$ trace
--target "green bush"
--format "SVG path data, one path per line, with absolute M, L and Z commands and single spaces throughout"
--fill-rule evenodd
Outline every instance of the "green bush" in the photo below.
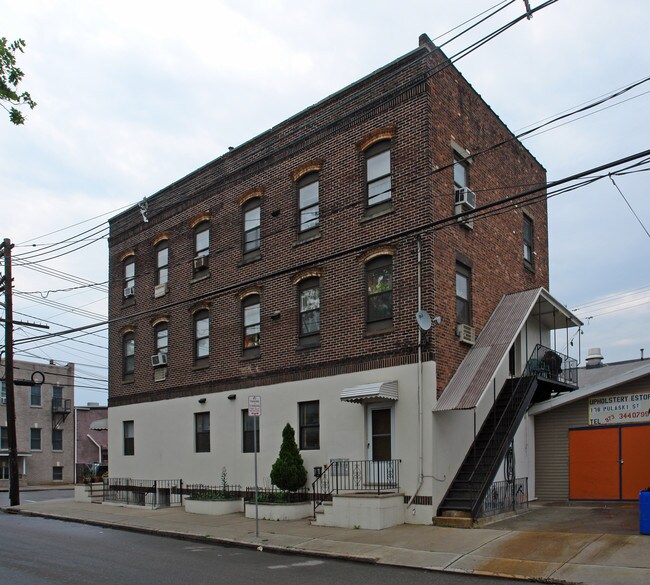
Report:
M 293 492 L 304 486 L 307 480 L 308 474 L 297 446 L 295 439 L 295 434 L 294 430 L 288 422 L 282 432 L 282 442 L 278 458 L 272 467 L 270 477 L 273 484 L 282 490 Z

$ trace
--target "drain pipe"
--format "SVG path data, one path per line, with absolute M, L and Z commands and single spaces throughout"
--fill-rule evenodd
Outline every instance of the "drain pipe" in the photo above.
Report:
M 88 434 L 87 433 L 87 437 L 97 446 L 99 452 L 98 463 L 102 463 L 102 452 L 101 447 L 93 437 Z
M 419 437 L 418 446 L 418 462 L 419 466 L 417 486 L 407 505 L 407 509 L 411 506 L 423 484 L 424 475 L 423 472 L 423 422 L 422 371 L 422 330 L 418 323 L 418 352 L 417 375 L 417 390 L 418 412 L 418 433 Z M 421 236 L 419 233 L 416 238 L 417 244 L 417 295 L 418 313 L 422 308 L 422 300 L 421 267 L 422 262 L 421 245 Z

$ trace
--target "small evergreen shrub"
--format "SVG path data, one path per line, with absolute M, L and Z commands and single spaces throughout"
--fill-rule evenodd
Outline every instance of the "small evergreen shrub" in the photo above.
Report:
M 285 491 L 294 492 L 304 486 L 307 480 L 308 473 L 305 467 L 296 442 L 294 430 L 288 422 L 282 432 L 282 442 L 278 458 L 272 467 L 270 476 L 272 483 L 280 489 Z

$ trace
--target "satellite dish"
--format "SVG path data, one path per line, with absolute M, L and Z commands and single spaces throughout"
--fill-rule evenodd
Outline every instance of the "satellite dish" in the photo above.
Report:
M 426 310 L 422 309 L 416 313 L 416 320 L 419 326 L 423 331 L 427 331 L 431 328 L 432 324 L 431 319 L 429 315 Z

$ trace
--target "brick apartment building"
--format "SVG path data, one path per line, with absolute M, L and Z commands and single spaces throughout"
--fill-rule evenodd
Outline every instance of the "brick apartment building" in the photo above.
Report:
M 252 485 L 252 426 L 247 411 L 247 396 L 261 396 L 262 414 L 259 420 L 260 471 L 266 477 L 278 452 L 284 423 L 294 426 L 307 469 L 327 467 L 331 461 L 390 461 L 389 474 L 399 471 L 400 492 L 412 510 L 405 521 L 430 522 L 484 419 L 507 378 L 521 375 L 536 344 L 550 346 L 557 330 L 580 323 L 548 294 L 547 208 L 543 192 L 499 213 L 481 214 L 480 207 L 516 194 L 525 186 L 545 186 L 545 170 L 521 144 L 443 54 L 423 35 L 416 49 L 203 166 L 110 221 L 109 440 L 112 476 L 142 478 L 178 477 L 191 482 L 217 483 L 222 466 L 233 483 Z M 439 318 L 428 332 L 420 330 L 415 314 L 421 309 Z M 527 476 L 534 473 L 534 465 L 521 456 L 516 462 Z M 494 333 L 481 343 L 489 319 Z
M 72 483 L 74 479 L 74 420 L 70 415 L 74 398 L 74 363 L 63 366 L 20 361 L 14 361 L 14 380 L 26 383 L 16 385 L 14 393 L 15 401 L 19 480 L 21 485 L 40 485 L 58 483 Z M 0 486 L 9 487 L 8 437 L 5 381 L 0 381 Z M 4 380 L 5 367 L 3 360 L 0 364 L 0 378 Z M 31 378 L 34 373 L 43 375 L 43 382 L 39 384 L 40 378 Z

